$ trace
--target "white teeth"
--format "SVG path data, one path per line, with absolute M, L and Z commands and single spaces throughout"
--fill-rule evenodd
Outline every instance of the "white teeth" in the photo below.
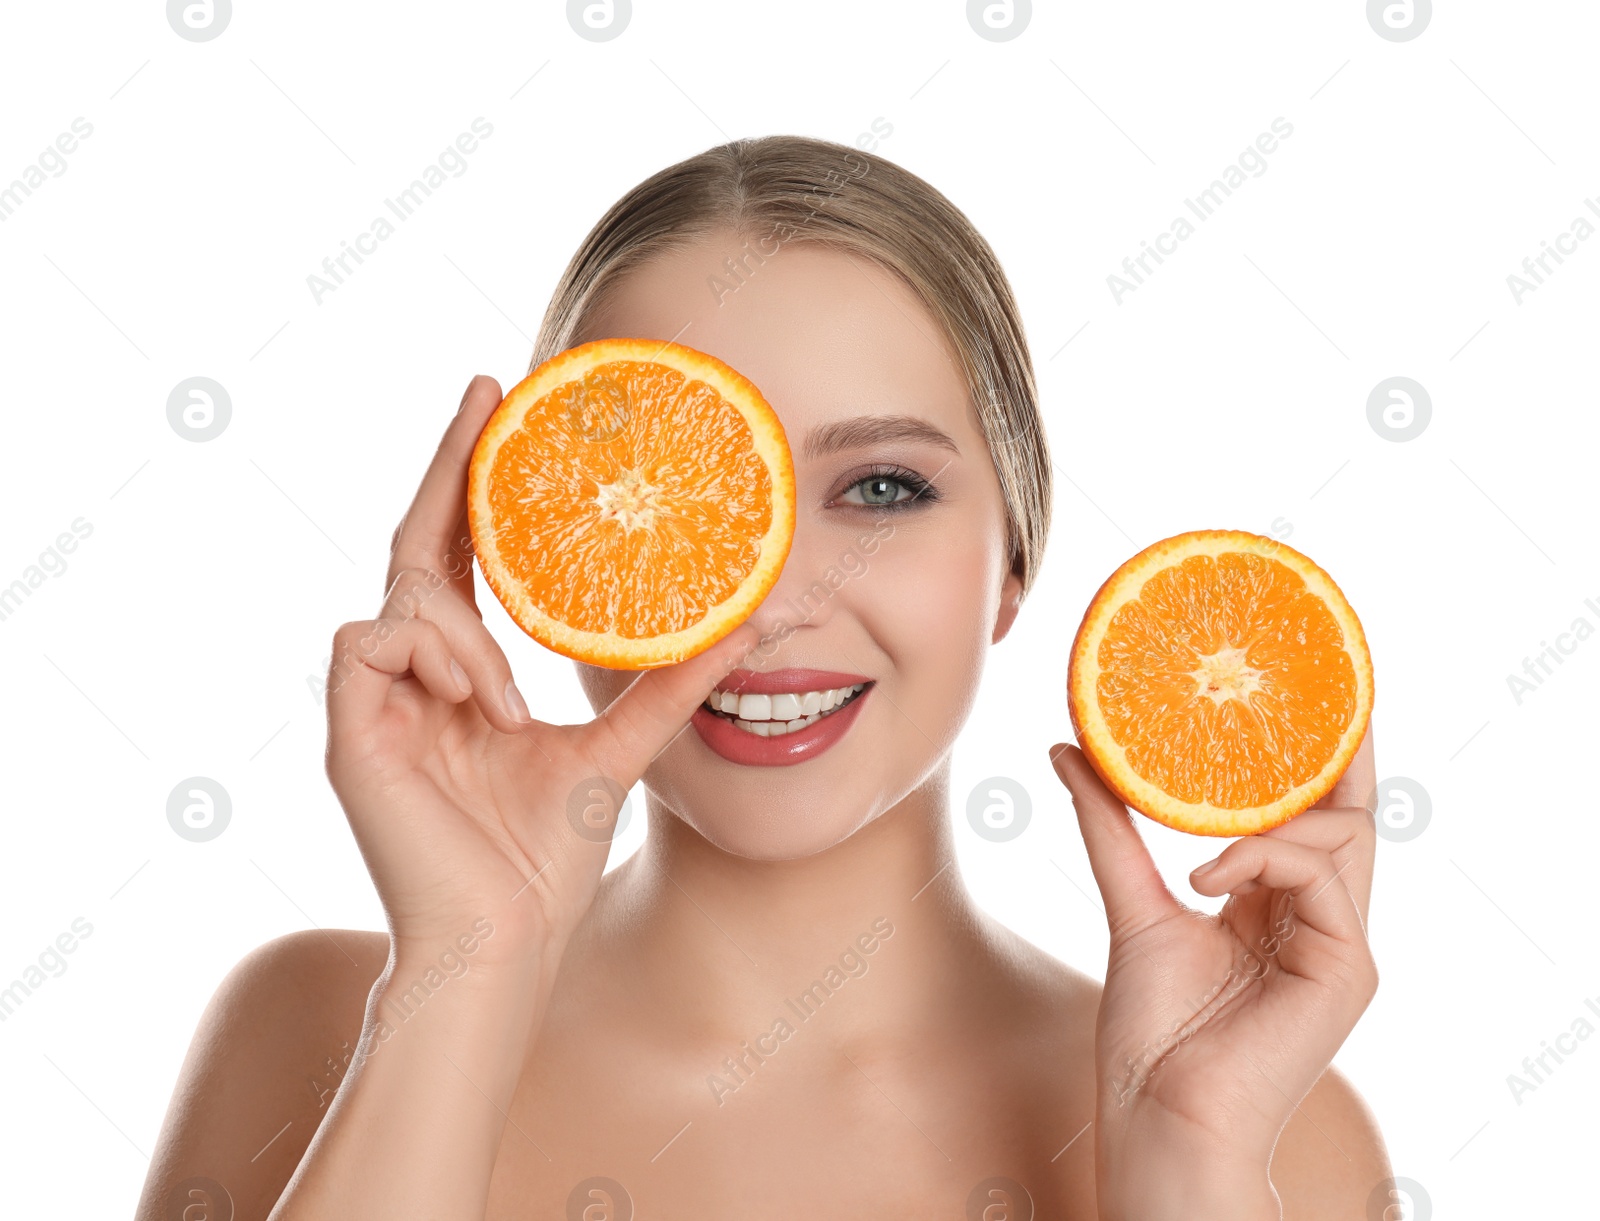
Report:
M 737 694 L 730 692 L 712 692 L 704 702 L 708 708 L 728 715 L 739 729 L 762 736 L 779 736 L 805 728 L 844 703 L 853 695 L 863 690 L 865 683 L 835 689 L 797 693 L 759 694 Z

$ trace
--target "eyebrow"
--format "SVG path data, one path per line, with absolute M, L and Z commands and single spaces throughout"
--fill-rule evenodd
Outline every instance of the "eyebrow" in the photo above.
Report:
M 866 447 L 877 443 L 900 442 L 922 443 L 949 450 L 959 455 L 959 448 L 949 435 L 924 419 L 905 415 L 876 415 L 855 417 L 821 426 L 808 433 L 802 452 L 804 458 L 810 460 L 840 451 Z

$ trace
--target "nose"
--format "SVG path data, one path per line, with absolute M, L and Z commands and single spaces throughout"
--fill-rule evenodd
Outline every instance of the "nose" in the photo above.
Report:
M 776 646 L 800 629 L 824 626 L 832 616 L 843 576 L 833 557 L 827 554 L 827 543 L 822 531 L 808 530 L 803 520 L 797 523 L 790 551 L 777 581 L 748 621 L 760 634 L 769 658 Z

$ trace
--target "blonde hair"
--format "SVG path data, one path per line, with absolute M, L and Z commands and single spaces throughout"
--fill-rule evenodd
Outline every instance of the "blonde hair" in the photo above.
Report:
M 861 256 L 899 275 L 939 321 L 961 360 L 972 406 L 990 451 L 1006 507 L 1008 560 L 1026 595 L 1038 572 L 1050 520 L 1053 471 L 1039 410 L 1031 360 L 1015 299 L 994 252 L 959 209 L 925 180 L 873 153 L 834 142 L 788 134 L 732 140 L 660 170 L 619 198 L 589 232 L 566 268 L 543 318 L 529 370 L 573 344 L 630 268 L 721 230 L 760 239 L 771 258 L 772 243 L 815 242 Z M 744 259 L 765 260 L 746 240 Z

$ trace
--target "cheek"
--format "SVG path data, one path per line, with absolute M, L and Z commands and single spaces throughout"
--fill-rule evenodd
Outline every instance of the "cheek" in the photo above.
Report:
M 988 645 L 997 608 L 998 578 L 991 579 L 996 565 L 993 542 L 980 531 L 951 530 L 944 523 L 938 530 L 901 527 L 868 558 L 872 570 L 859 585 L 860 595 L 852 601 L 852 609 L 867 626 L 876 643 L 894 660 L 896 686 L 932 694 L 936 688 L 948 692 L 976 683 Z

